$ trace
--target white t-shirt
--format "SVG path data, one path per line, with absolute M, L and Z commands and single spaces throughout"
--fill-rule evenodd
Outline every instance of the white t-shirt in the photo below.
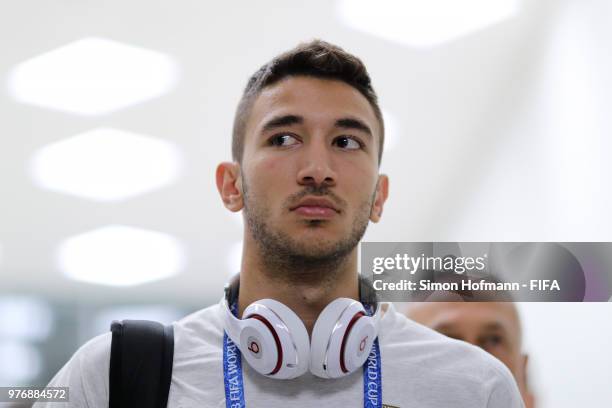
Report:
M 411 408 L 517 408 L 524 407 L 516 384 L 510 372 L 501 362 L 482 350 L 467 343 L 451 339 L 412 321 L 396 311 L 390 302 L 381 319 L 379 341 L 382 365 L 382 402 L 390 407 Z M 223 311 L 220 303 L 196 312 L 174 323 L 175 343 L 173 369 L 168 408 L 225 407 L 223 364 Z M 359 407 L 363 407 L 363 370 L 359 369 L 348 376 L 338 379 L 321 379 L 309 373 L 292 380 L 271 379 L 258 374 L 242 359 L 245 400 L 247 407 L 279 408 L 284 407 Z M 111 332 L 93 338 L 81 347 L 51 381 L 49 386 L 69 386 L 70 403 L 36 403 L 33 408 L 87 407 L 106 408 L 108 404 Z

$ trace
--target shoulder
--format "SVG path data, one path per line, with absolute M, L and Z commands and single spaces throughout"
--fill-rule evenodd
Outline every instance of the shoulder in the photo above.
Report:
M 173 323 L 175 331 L 181 334 L 196 334 L 200 336 L 203 334 L 208 335 L 222 335 L 223 331 L 223 311 L 219 302 L 212 305 L 192 313 Z
M 71 373 L 73 372 L 79 374 L 85 379 L 89 379 L 97 382 L 97 386 L 108 386 L 108 376 L 110 365 L 110 353 L 112 338 L 112 332 L 107 332 L 93 338 L 80 347 L 66 365 Z
M 70 393 L 70 406 L 108 406 L 108 392 L 110 357 L 112 334 L 108 332 L 93 338 L 80 347 L 71 358 L 53 378 L 48 385 L 55 387 L 69 387 Z M 33 406 L 39 408 L 45 407 L 46 403 L 38 403 Z M 50 403 L 54 407 L 60 407 L 62 403 Z
M 110 331 L 90 339 L 74 353 L 70 359 L 57 373 L 49 383 L 49 386 L 61 386 L 70 387 L 70 397 L 72 406 L 108 406 L 110 359 L 112 339 L 112 334 Z M 173 323 L 175 340 L 175 361 L 183 356 L 188 358 L 188 354 L 211 350 L 208 344 L 219 343 L 212 340 L 223 336 L 223 330 L 220 307 L 216 304 L 199 310 Z M 35 407 L 40 408 L 47 406 L 39 402 Z M 54 403 L 53 407 L 59 404 Z
M 393 363 L 399 374 L 406 369 L 419 374 L 419 382 L 425 387 L 432 387 L 432 384 L 444 385 L 447 389 L 454 389 L 459 394 L 482 401 L 482 406 L 521 407 L 519 391 L 514 379 L 507 367 L 497 359 L 481 349 L 468 343 L 450 338 L 409 319 L 391 306 L 388 311 L 392 314 L 386 323 L 381 326 L 381 342 L 384 352 L 391 354 Z M 489 405 L 492 400 L 507 401 L 496 405 Z
M 217 303 L 195 312 L 173 323 L 175 340 L 175 359 L 179 358 L 188 354 L 210 353 L 220 348 L 221 341 L 224 332 L 223 325 L 223 311 L 219 303 Z
M 387 344 L 392 345 L 406 352 L 405 355 L 419 364 L 425 364 L 433 370 L 441 372 L 448 371 L 452 373 L 461 372 L 466 373 L 471 376 L 482 377 L 481 371 L 489 365 L 485 352 L 476 347 L 464 342 L 452 339 L 409 319 L 403 315 L 396 312 L 393 325 L 385 327 L 388 331 L 384 338 Z

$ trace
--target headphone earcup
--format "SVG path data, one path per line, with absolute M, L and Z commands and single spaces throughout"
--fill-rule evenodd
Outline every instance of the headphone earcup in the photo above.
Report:
M 372 318 L 368 316 L 361 316 L 353 325 L 346 337 L 342 356 L 345 368 L 349 373 L 354 371 L 363 365 L 366 361 L 369 355 L 374 342 L 377 336 L 377 331 Z
M 272 299 L 262 299 L 251 304 L 245 309 L 242 320 L 245 326 L 240 335 L 240 349 L 249 363 L 255 370 L 264 375 L 281 379 L 291 379 L 302 375 L 308 370 L 309 364 L 308 356 L 310 347 L 307 330 L 299 317 L 285 305 Z
M 314 375 L 324 378 L 338 378 L 349 374 L 363 364 L 368 355 L 376 334 L 375 326 L 360 302 L 346 298 L 339 298 L 328 304 L 319 316 L 313 328 L 310 353 L 310 370 Z
M 282 356 L 279 350 L 279 343 L 267 324 L 258 318 L 243 319 L 243 324 L 240 333 L 238 346 L 242 354 L 252 368 L 261 374 L 268 375 L 276 370 L 279 363 L 279 355 Z

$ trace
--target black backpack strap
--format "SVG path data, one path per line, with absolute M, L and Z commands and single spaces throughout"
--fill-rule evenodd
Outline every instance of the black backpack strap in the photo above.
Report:
M 174 349 L 173 325 L 165 326 L 157 322 L 141 320 L 123 320 L 122 322 L 114 321 L 111 326 L 112 337 L 109 384 L 109 408 L 166 408 L 171 379 Z

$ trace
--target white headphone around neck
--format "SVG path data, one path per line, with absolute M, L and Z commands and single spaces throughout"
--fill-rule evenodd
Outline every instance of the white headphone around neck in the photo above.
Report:
M 262 299 L 254 302 L 245 308 L 241 319 L 237 318 L 230 309 L 230 305 L 238 299 L 239 275 L 226 285 L 224 298 L 222 302 L 225 313 L 225 329 L 230 339 L 234 342 L 253 369 L 269 378 L 288 379 L 299 377 L 309 370 L 314 375 L 324 378 L 339 378 L 350 374 L 363 365 L 368 357 L 373 344 L 378 334 L 380 317 L 380 307 L 375 299 L 375 293 L 370 285 L 360 278 L 360 300 L 365 303 L 373 304 L 375 308 L 374 316 L 369 316 L 361 302 L 348 298 L 338 298 L 327 305 L 319 315 L 313 327 L 311 341 L 301 319 L 288 307 L 274 299 Z

